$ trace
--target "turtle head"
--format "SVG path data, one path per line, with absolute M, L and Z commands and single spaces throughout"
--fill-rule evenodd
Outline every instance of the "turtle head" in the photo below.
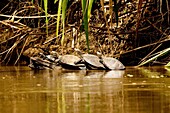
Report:
M 99 58 L 100 59 L 99 62 L 103 64 L 102 53 L 98 51 L 97 50 L 97 55 Z
M 79 55 L 81 56 L 82 55 L 82 51 L 81 53 L 80 49 L 74 48 L 74 52 L 75 50 L 78 54 Z
M 51 54 L 54 58 L 59 58 L 59 54 L 55 51 L 51 51 L 50 55 Z
M 102 53 L 98 51 L 97 52 L 97 56 L 101 59 L 102 59 Z

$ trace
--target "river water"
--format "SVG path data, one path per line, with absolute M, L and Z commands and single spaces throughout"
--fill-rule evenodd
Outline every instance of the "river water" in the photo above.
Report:
M 84 70 L 80 71 L 64 70 L 39 70 L 35 71 L 25 66 L 13 67 L 15 66 L 0 66 L 0 113 L 170 113 L 170 72 L 168 68 L 162 67 L 143 67 L 137 68 L 129 67 L 125 70 L 109 71 L 88 71 Z

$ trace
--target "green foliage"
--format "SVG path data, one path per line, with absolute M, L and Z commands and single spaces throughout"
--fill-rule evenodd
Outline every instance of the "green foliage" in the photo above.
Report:
M 89 41 L 88 34 L 89 36 L 88 31 L 88 7 L 86 6 L 90 6 L 88 4 L 88 0 L 83 0 L 81 1 L 82 5 L 83 19 L 84 28 L 86 36 L 86 42 L 88 50 L 88 53 L 90 48 L 89 47 Z
M 65 27 L 65 18 L 67 6 L 68 0 L 59 0 L 58 11 L 58 14 L 56 28 L 56 37 L 58 37 L 59 28 L 60 20 L 60 14 L 62 17 L 62 28 L 63 26 L 62 34 L 61 45 L 63 45 L 64 41 Z M 55 4 L 58 0 L 55 0 L 54 2 Z
M 62 35 L 63 33 L 61 43 L 63 46 L 64 41 L 64 37 L 65 29 L 65 18 L 67 6 L 68 0 L 63 0 L 62 7 L 62 20 L 63 30 Z
M 94 0 L 89 0 L 88 11 L 88 20 L 89 22 L 91 11 Z
M 61 10 L 62 0 L 59 0 L 58 11 L 57 21 L 56 28 L 56 37 L 58 37 L 59 25 L 60 18 Z M 55 1 L 56 3 L 56 0 Z

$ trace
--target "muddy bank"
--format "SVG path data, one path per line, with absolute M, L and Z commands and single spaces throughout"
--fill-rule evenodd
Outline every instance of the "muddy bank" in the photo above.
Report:
M 150 54 L 154 53 L 168 47 L 170 30 L 168 29 L 169 25 L 169 15 L 167 7 L 162 6 L 162 10 L 159 9 L 160 6 L 154 2 L 143 2 L 139 10 L 139 4 L 132 0 L 126 1 L 128 2 L 123 1 L 119 3 L 120 5 L 118 14 L 119 18 L 118 26 L 116 26 L 116 18 L 113 11 L 111 15 L 110 11 L 107 1 L 105 4 L 106 11 L 103 13 L 102 7 L 99 2 L 94 3 L 92 8 L 91 17 L 89 21 L 89 41 L 90 49 L 89 53 L 96 54 L 98 50 L 105 56 L 115 57 L 120 60 L 123 64 L 128 65 L 136 65 L 143 60 L 149 58 Z M 51 54 L 52 51 L 56 51 L 59 55 L 71 54 L 75 54 L 74 48 L 80 49 L 83 53 L 87 53 L 87 42 L 83 28 L 81 6 L 80 1 L 69 3 L 68 8 L 66 15 L 65 37 L 62 45 L 61 43 L 62 39 L 62 25 L 59 30 L 59 35 L 60 36 L 56 37 L 56 26 L 57 8 L 49 8 L 48 13 L 49 13 L 48 20 L 48 33 L 47 33 L 45 21 L 44 10 L 41 5 L 35 2 L 33 3 L 30 1 L 21 1 L 13 0 L 3 4 L 3 6 L 0 10 L 0 49 L 1 61 L 5 64 L 11 64 L 24 63 L 27 59 L 27 57 L 34 56 L 38 56 L 40 52 L 46 54 Z M 58 4 L 51 3 L 48 7 L 57 7 Z

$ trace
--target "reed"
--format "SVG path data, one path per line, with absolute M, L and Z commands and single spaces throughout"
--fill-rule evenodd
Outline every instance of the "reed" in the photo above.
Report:
M 59 0 L 58 7 L 58 13 L 56 14 L 58 14 L 57 18 L 56 31 L 56 38 L 58 38 L 59 25 L 60 23 L 59 24 L 60 20 L 61 8 L 62 4 L 62 0 Z M 56 0 L 53 2 L 56 3 L 58 1 Z M 57 41 L 57 40 L 56 39 L 56 41 Z
M 169 53 L 170 49 L 170 48 L 167 48 L 161 51 L 156 53 L 157 54 L 152 55 L 152 57 L 145 61 L 144 61 L 137 66 L 142 66 L 146 64 L 151 62 L 151 61 L 155 60 L 160 57 L 168 53 Z M 169 66 L 170 63 L 166 65 L 167 66 Z

